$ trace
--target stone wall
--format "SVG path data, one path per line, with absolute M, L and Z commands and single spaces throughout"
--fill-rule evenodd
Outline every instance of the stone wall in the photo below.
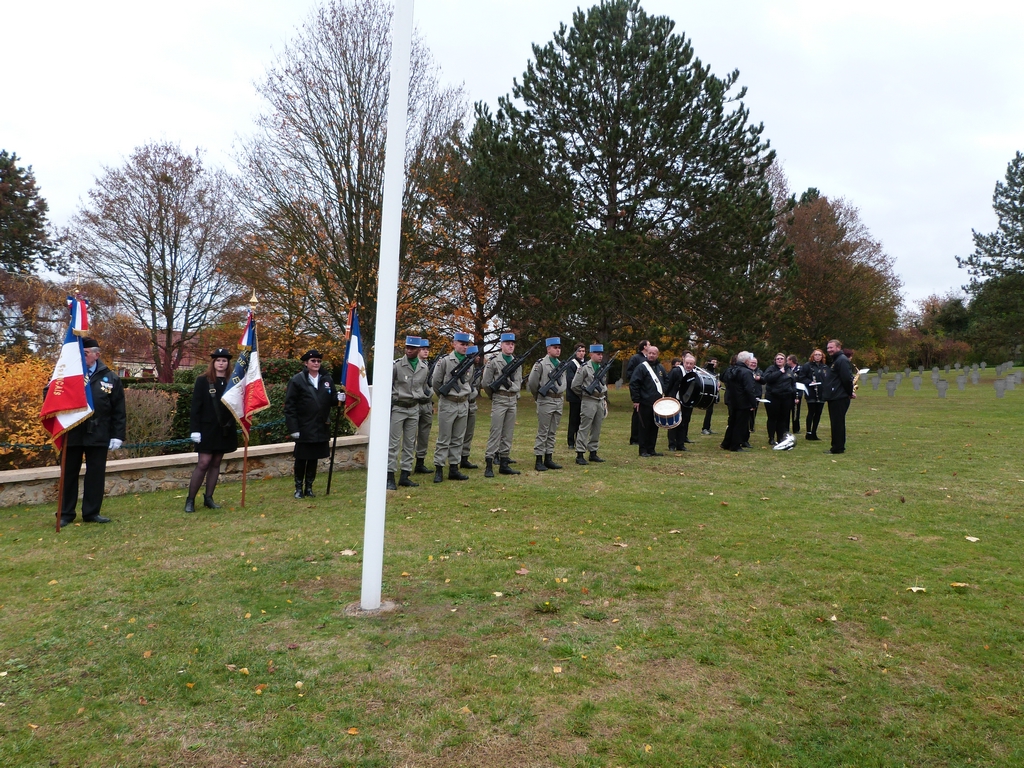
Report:
M 135 459 L 115 460 L 107 462 L 105 494 L 111 496 L 186 488 L 196 463 L 196 453 L 187 453 Z M 51 467 L 0 472 L 0 507 L 56 503 L 60 469 Z M 248 478 L 253 481 L 269 477 L 291 476 L 293 469 L 293 442 L 250 447 L 248 454 Z M 338 437 L 334 470 L 364 469 L 366 465 L 367 434 Z M 243 450 L 225 455 L 221 468 L 220 483 L 241 481 Z M 320 471 L 326 472 L 330 459 L 320 461 Z

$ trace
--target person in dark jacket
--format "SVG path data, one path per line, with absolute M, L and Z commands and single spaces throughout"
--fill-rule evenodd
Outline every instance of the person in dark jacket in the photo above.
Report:
M 806 400 L 807 404 L 806 431 L 805 439 L 811 441 L 820 441 L 816 433 L 824 406 L 824 395 L 823 388 L 828 369 L 822 349 L 814 349 L 811 354 L 808 363 L 801 367 L 800 379 L 807 388 Z
M 321 371 L 322 355 L 317 349 L 311 349 L 301 357 L 306 369 L 292 377 L 287 386 L 284 408 L 286 427 L 295 442 L 294 457 L 295 498 L 314 497 L 312 486 L 316 476 L 318 461 L 329 456 L 329 442 L 331 434 L 330 409 L 344 401 L 344 394 L 336 389 L 329 375 Z
M 572 383 L 575 375 L 583 366 L 587 346 L 579 342 L 574 349 L 572 361 L 566 371 L 565 375 L 567 387 L 566 392 L 566 401 L 569 405 L 569 415 L 567 437 L 568 447 L 574 451 L 576 447 L 576 439 L 581 419 L 581 398 L 572 390 Z
M 680 401 L 681 407 L 681 421 L 677 427 L 667 430 L 668 438 L 668 447 L 670 451 L 686 451 L 685 443 L 692 443 L 688 436 L 688 428 L 692 415 L 693 409 L 684 405 L 682 395 L 695 377 L 696 359 L 691 353 L 687 352 L 682 358 L 675 358 L 672 362 L 672 368 L 669 374 L 666 392 L 668 397 L 672 397 Z
M 754 370 L 747 364 L 755 358 L 749 351 L 742 351 L 736 357 L 736 362 L 731 366 L 723 377 L 726 384 L 726 400 L 729 411 L 729 419 L 728 426 L 721 445 L 723 449 L 738 452 L 748 446 L 750 417 L 756 403 L 760 388 L 754 381 Z
M 658 427 L 654 419 L 653 405 L 659 399 L 665 396 L 667 385 L 667 378 L 663 367 L 658 361 L 659 349 L 649 344 L 644 351 L 645 361 L 634 369 L 630 382 L 630 393 L 634 408 L 634 413 L 638 414 L 641 426 L 639 436 L 639 457 L 663 456 L 656 449 Z
M 852 398 L 856 397 L 853 372 L 849 360 L 842 352 L 842 343 L 834 338 L 828 342 L 826 349 L 831 360 L 824 386 L 824 398 L 828 406 L 831 432 L 831 448 L 825 453 L 840 454 L 845 452 L 846 433 L 845 420 Z
M 787 364 L 786 354 L 778 352 L 774 358 L 774 363 L 762 373 L 765 384 L 765 397 L 769 402 L 765 404 L 769 445 L 774 445 L 782 440 L 790 425 L 791 415 L 796 398 L 795 377 L 793 371 Z
M 637 366 L 645 362 L 645 351 L 649 344 L 649 340 L 642 340 L 638 345 L 637 352 L 627 361 L 623 375 L 623 379 L 628 386 L 631 383 L 633 374 Z M 633 409 L 630 434 L 630 445 L 635 445 L 639 443 L 640 424 L 638 411 Z
M 711 429 L 711 424 L 714 408 L 714 402 L 706 408 L 701 433 L 703 435 L 711 435 L 715 433 Z M 716 358 L 711 358 L 705 363 L 704 370 L 712 376 L 717 376 L 718 372 L 718 362 Z
M 191 438 L 196 445 L 199 460 L 191 478 L 184 510 L 188 514 L 195 512 L 195 497 L 201 485 L 205 482 L 204 506 L 215 510 L 222 507 L 213 500 L 214 493 L 219 477 L 220 467 L 223 455 L 237 450 L 237 428 L 234 416 L 223 404 L 221 399 L 227 387 L 231 355 L 227 349 L 220 348 L 211 353 L 211 361 L 204 375 L 198 377 L 194 386 L 191 405 L 190 426 Z
M 755 432 L 755 422 L 759 405 L 759 399 L 763 398 L 764 385 L 763 382 L 763 372 L 758 366 L 758 362 L 757 358 L 752 356 L 747 363 L 747 367 L 752 371 L 756 389 L 756 395 L 753 408 L 750 413 L 749 418 L 749 433 Z M 751 447 L 748 441 L 744 447 Z
M 119 449 L 126 438 L 126 414 L 124 390 L 120 378 L 107 367 L 100 358 L 101 350 L 95 339 L 85 338 L 83 342 L 86 380 L 91 392 L 94 412 L 90 417 L 67 432 L 64 441 L 64 478 L 61 508 L 61 526 L 68 526 L 75 520 L 81 467 L 84 458 L 86 465 L 82 504 L 82 517 L 85 522 L 108 523 L 110 519 L 100 514 L 105 485 L 105 473 L 108 451 Z
M 793 411 L 792 416 L 792 432 L 794 437 L 800 433 L 801 429 L 801 406 L 803 397 L 801 389 L 797 388 L 796 391 Z M 802 368 L 799 363 L 797 356 L 792 354 L 787 357 L 787 365 L 791 368 L 794 379 L 794 384 L 802 382 Z

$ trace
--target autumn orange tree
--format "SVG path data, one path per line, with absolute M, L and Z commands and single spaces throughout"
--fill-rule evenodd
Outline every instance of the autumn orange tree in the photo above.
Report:
M 19 361 L 11 361 L 0 355 L 0 470 L 15 469 L 45 465 L 52 460 L 52 453 L 12 447 L 12 445 L 45 446 L 49 440 L 49 435 L 42 426 L 39 416 L 43 389 L 49 380 L 52 365 L 39 358 L 29 357 Z

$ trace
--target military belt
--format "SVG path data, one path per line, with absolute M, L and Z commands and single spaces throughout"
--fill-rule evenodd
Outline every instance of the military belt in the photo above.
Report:
M 415 400 L 407 399 L 397 399 L 393 401 L 396 406 L 404 408 L 408 408 L 415 407 L 419 405 L 419 401 Z
M 460 403 L 468 401 L 468 396 L 442 396 L 447 400 L 454 403 Z

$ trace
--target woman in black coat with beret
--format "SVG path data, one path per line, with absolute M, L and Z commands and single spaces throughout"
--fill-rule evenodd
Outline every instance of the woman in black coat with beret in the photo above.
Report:
M 306 352 L 301 358 L 306 369 L 291 378 L 287 387 L 284 408 L 286 426 L 290 435 L 295 441 L 294 457 L 295 498 L 314 497 L 312 486 L 316 476 L 318 461 L 329 456 L 329 441 L 331 436 L 330 409 L 343 401 L 343 394 L 336 389 L 329 375 L 321 371 L 322 355 L 314 349 Z
M 197 444 L 198 462 L 190 481 L 188 495 L 185 505 L 185 512 L 190 513 L 195 511 L 194 503 L 196 495 L 205 478 L 204 507 L 215 509 L 222 508 L 213 499 L 223 455 L 237 450 L 237 427 L 235 417 L 223 404 L 221 399 L 227 387 L 231 355 L 227 349 L 220 348 L 211 353 L 211 361 L 204 375 L 198 377 L 194 386 L 191 406 L 190 425 L 191 439 Z

